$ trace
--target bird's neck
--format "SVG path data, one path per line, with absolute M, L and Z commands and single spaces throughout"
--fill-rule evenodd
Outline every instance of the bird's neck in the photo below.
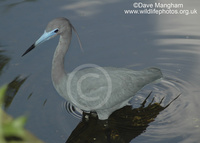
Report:
M 52 63 L 52 75 L 51 73 L 53 83 L 54 85 L 58 85 L 64 77 L 66 74 L 64 67 L 64 58 L 69 47 L 71 39 L 71 35 L 72 34 L 68 33 L 64 35 L 61 35 L 59 41 L 59 42 L 57 47 L 55 51 Z

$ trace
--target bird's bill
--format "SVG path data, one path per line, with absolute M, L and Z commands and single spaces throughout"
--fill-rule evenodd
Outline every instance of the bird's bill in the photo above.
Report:
M 54 31 L 56 30 L 53 30 L 49 32 L 44 31 L 43 35 L 33 44 L 26 50 L 22 56 L 26 55 L 26 54 L 32 50 L 37 46 L 50 39 L 54 37 L 55 35 L 56 37 L 56 33 Z

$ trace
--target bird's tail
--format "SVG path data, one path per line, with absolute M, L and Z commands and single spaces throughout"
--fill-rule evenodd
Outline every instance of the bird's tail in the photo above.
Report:
M 144 80 L 147 80 L 146 82 L 148 83 L 147 81 L 150 81 L 148 82 L 151 83 L 159 83 L 163 77 L 163 75 L 160 69 L 153 67 L 146 69 L 144 71 L 145 74 L 143 74 L 147 76 L 143 77 L 146 79 Z

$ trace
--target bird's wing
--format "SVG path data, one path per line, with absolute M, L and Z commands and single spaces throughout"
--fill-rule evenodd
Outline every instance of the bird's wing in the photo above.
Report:
M 141 71 L 134 71 L 129 69 L 119 68 L 113 68 L 107 67 L 102 69 L 106 70 L 104 71 L 99 71 L 99 69 L 91 68 L 86 69 L 79 71 L 75 74 L 74 75 L 74 79 L 71 84 L 72 88 L 71 87 L 72 92 L 71 93 L 77 104 L 81 105 L 83 107 L 87 107 L 84 109 L 94 109 L 92 110 L 99 109 L 105 109 L 110 108 L 116 105 L 126 101 L 130 99 L 138 91 L 144 86 L 148 84 L 161 77 L 162 75 L 160 71 L 161 70 L 155 69 L 153 68 Z

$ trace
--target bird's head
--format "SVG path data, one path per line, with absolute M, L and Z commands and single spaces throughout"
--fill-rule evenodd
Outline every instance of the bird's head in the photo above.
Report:
M 82 48 L 81 44 L 80 39 L 75 29 L 72 25 L 69 20 L 63 17 L 61 17 L 59 18 L 53 19 L 53 20 L 49 22 L 43 34 L 35 43 L 30 46 L 31 47 L 27 49 L 22 56 L 26 55 L 29 52 L 37 46 L 50 39 L 53 38 L 58 35 L 63 35 L 64 33 L 68 33 L 70 36 L 72 33 L 72 28 L 76 34 L 77 35 L 81 50 Z

